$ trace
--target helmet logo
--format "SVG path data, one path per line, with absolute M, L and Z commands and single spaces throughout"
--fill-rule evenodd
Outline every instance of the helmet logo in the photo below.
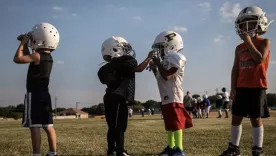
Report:
M 172 33 L 167 35 L 166 34 L 165 38 L 168 43 L 170 41 L 173 40 L 173 37 L 177 36 L 176 35 L 175 33 Z

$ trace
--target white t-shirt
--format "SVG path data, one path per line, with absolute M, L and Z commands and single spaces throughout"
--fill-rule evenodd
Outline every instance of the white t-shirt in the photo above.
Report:
M 228 92 L 226 91 L 227 92 L 223 92 L 223 101 L 228 101 L 229 103 L 230 98 L 229 100 L 229 96 L 230 96 Z
M 161 98 L 162 105 L 163 105 L 176 102 L 177 103 L 183 103 L 184 93 L 182 85 L 183 85 L 184 76 L 184 72 L 186 61 L 186 60 L 185 56 L 179 53 L 173 52 L 169 52 L 164 58 L 164 59 L 161 63 L 165 69 L 166 70 L 168 70 L 172 68 L 172 67 L 177 68 L 178 68 L 177 72 L 174 74 L 172 79 L 165 81 L 158 71 L 157 70 L 156 77 L 158 86 Z

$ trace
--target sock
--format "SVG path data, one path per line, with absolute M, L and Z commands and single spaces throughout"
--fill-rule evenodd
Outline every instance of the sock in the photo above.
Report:
M 55 156 L 56 154 L 56 152 L 50 152 L 49 150 L 48 155 L 49 156 Z
M 254 127 L 252 130 L 253 136 L 253 146 L 256 146 L 262 148 L 263 140 L 264 130 L 263 125 L 259 127 L 255 127 L 257 128 Z
M 33 156 L 41 156 L 41 154 L 33 154 Z
M 242 125 L 237 126 L 233 126 L 232 124 L 231 129 L 231 143 L 236 146 L 239 146 L 239 144 L 242 132 Z
M 173 132 L 175 137 L 175 142 L 176 146 L 180 148 L 182 150 L 183 150 L 182 139 L 182 130 L 178 130 Z
M 173 149 L 175 145 L 174 134 L 172 131 L 168 131 L 168 144 L 171 149 Z

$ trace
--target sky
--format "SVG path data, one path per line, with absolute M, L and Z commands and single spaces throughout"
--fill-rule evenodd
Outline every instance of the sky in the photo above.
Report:
M 12 61 L 19 43 L 16 38 L 19 34 L 30 31 L 35 24 L 46 22 L 53 24 L 60 33 L 60 42 L 58 47 L 52 54 L 55 62 L 53 68 L 49 87 L 53 103 L 57 96 L 57 107 L 75 107 L 76 102 L 80 102 L 79 108 L 86 107 L 102 102 L 105 86 L 100 83 L 97 73 L 103 60 L 101 54 L 101 46 L 104 40 L 112 36 L 123 36 L 131 45 L 136 52 L 138 63 L 142 62 L 146 57 L 156 36 L 162 31 L 171 30 L 178 32 L 183 37 L 184 48 L 181 52 L 187 59 L 183 86 L 185 91 L 189 91 L 193 94 L 203 94 L 206 90 L 209 95 L 214 94 L 217 87 L 220 92 L 222 87 L 230 88 L 230 79 L 235 47 L 242 42 L 235 32 L 234 22 L 240 10 L 248 6 L 256 5 L 260 7 L 266 12 L 269 19 L 276 19 L 276 1 L 268 0 L 245 0 L 241 1 L 233 0 L 229 1 L 221 0 L 199 0 L 195 1 L 189 0 L 138 0 L 83 0 L 79 1 L 71 0 L 31 0 L 27 1 L 17 0 L 1 0 L 0 5 L 0 17 L 1 21 L 0 28 L 1 57 L 0 66 L 0 106 L 15 105 L 23 103 L 26 90 L 25 85 L 28 65 L 16 64 Z M 153 74 L 146 70 L 136 74 L 136 100 L 144 102 L 150 99 L 160 101 L 157 84 Z M 276 22 L 271 24 L 268 32 L 263 36 L 271 39 L 271 58 L 268 73 L 269 88 L 267 92 L 276 93 L 276 55 L 274 51 L 276 42 Z

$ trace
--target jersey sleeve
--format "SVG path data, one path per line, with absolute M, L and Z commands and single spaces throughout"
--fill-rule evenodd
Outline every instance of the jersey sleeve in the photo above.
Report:
M 100 81 L 102 84 L 106 84 L 105 79 L 105 75 L 107 71 L 107 66 L 109 65 L 106 64 L 100 68 L 98 72 L 98 77 Z
M 164 64 L 163 64 L 166 70 L 168 70 L 172 68 L 182 68 L 184 67 L 186 63 L 186 59 L 184 55 L 179 54 L 175 52 L 171 52 L 165 57 L 164 62 Z

